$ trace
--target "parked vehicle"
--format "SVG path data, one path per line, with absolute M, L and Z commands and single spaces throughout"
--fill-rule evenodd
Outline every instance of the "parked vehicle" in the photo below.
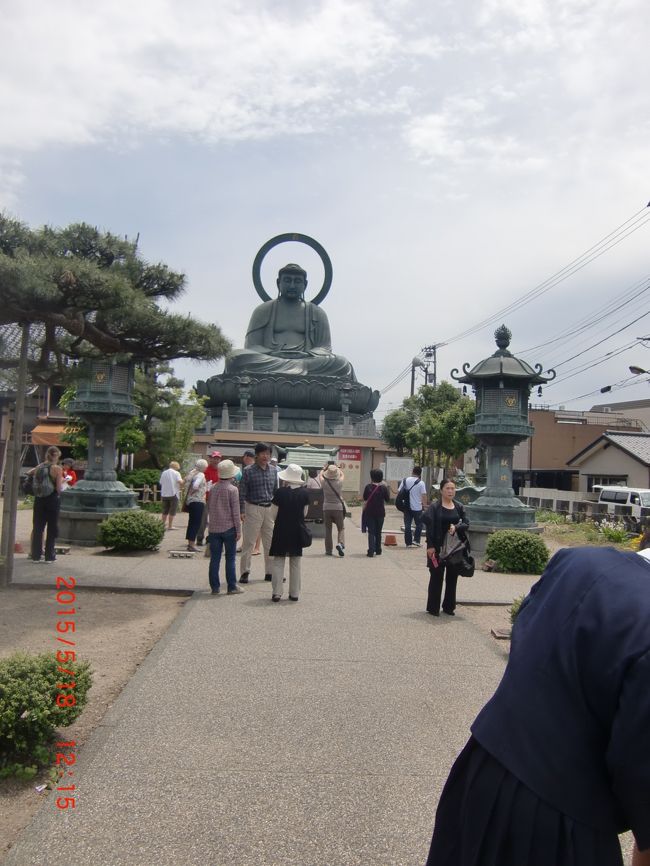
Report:
M 608 513 L 614 514 L 615 506 L 631 506 L 631 516 L 638 520 L 641 516 L 641 508 L 650 508 L 650 489 L 622 487 L 616 486 L 603 486 L 600 490 L 598 501 L 599 504 L 606 504 Z

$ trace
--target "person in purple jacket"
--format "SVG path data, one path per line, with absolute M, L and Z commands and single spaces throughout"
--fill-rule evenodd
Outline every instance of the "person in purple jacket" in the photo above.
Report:
M 362 521 L 367 531 L 368 539 L 368 547 L 367 556 L 382 555 L 381 535 L 385 516 L 385 503 L 389 502 L 390 494 L 387 485 L 383 483 L 383 472 L 379 469 L 372 469 L 370 473 L 371 483 L 366 486 L 363 493 L 364 505 Z
M 501 683 L 471 727 L 472 736 L 453 766 L 439 802 L 427 866 L 623 866 L 618 834 L 631 829 L 635 838 L 634 866 L 650 866 L 650 559 L 647 554 L 592 547 L 559 550 L 522 604 L 513 628 L 511 654 Z M 644 537 L 643 548 L 650 546 L 650 538 Z

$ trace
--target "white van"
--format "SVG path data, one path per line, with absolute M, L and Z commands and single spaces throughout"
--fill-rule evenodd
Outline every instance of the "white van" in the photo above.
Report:
M 650 489 L 634 488 L 614 486 L 603 486 L 600 491 L 598 503 L 603 503 L 607 505 L 608 513 L 614 514 L 614 506 L 631 506 L 631 515 L 638 520 L 641 516 L 641 507 L 650 508 Z

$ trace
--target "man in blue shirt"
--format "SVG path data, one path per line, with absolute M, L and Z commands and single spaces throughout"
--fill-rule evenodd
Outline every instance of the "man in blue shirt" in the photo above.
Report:
M 257 538 L 261 534 L 265 563 L 265 580 L 272 581 L 272 560 L 269 554 L 271 544 L 276 508 L 272 503 L 273 496 L 278 486 L 278 467 L 270 465 L 271 447 L 266 443 L 257 443 L 255 447 L 255 462 L 243 469 L 239 489 L 240 507 L 242 523 L 242 546 L 240 562 L 240 583 L 248 584 L 251 565 L 251 559 Z

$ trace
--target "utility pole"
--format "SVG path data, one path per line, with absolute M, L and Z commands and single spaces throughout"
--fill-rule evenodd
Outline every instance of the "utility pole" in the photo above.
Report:
M 423 347 L 422 352 L 425 356 L 426 362 L 425 366 L 427 371 L 427 384 L 428 382 L 428 368 L 430 362 L 433 367 L 433 376 L 432 381 L 433 387 L 437 387 L 437 348 L 444 346 L 445 342 L 440 344 L 434 344 Z
M 30 327 L 29 323 L 22 323 L 21 344 L 15 407 L 11 438 L 7 445 L 8 450 L 7 471 L 4 482 L 3 518 L 0 551 L 2 558 L 0 562 L 0 589 L 8 587 L 12 580 L 13 570 L 17 504 L 20 473 L 25 396 L 27 385 L 27 364 Z

